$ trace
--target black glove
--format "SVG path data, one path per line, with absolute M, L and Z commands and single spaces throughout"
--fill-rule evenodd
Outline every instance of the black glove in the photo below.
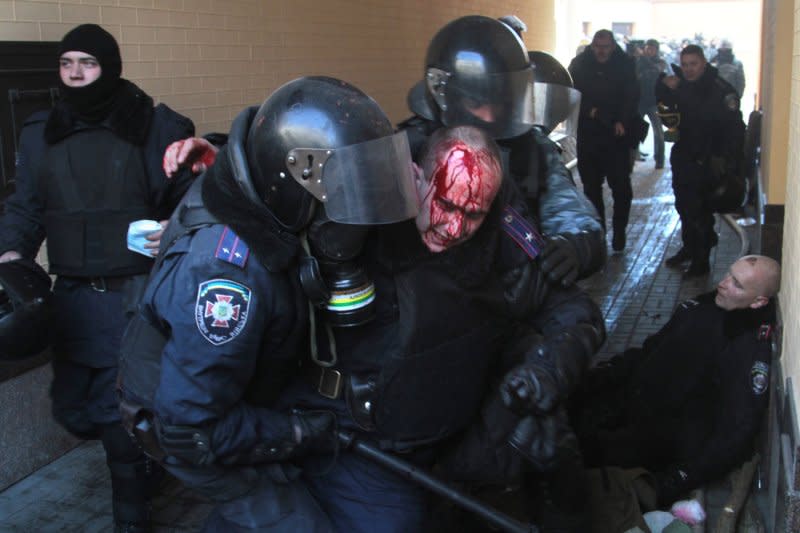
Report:
M 567 415 L 563 409 L 559 409 L 550 415 L 539 417 L 531 415 L 524 417 L 517 425 L 509 437 L 508 441 L 512 448 L 530 462 L 537 471 L 544 472 L 553 470 L 564 457 L 579 455 L 578 441 L 567 420 Z
M 673 466 L 664 471 L 655 473 L 657 495 L 659 506 L 667 507 L 679 499 L 688 490 L 690 483 L 689 475 L 685 470 L 678 466 Z
M 328 453 L 335 450 L 338 440 L 336 434 L 336 417 L 331 411 L 307 411 L 293 410 L 291 417 L 291 422 L 296 445 L 291 456 L 313 453 Z
M 563 330 L 559 333 L 549 338 L 536 337 L 526 351 L 524 362 L 507 373 L 500 386 L 501 396 L 505 406 L 520 415 L 549 413 L 564 398 L 570 394 L 579 381 L 600 337 L 591 326 L 577 326 Z
M 533 414 L 545 414 L 551 411 L 560 400 L 560 389 L 552 365 L 529 362 L 518 366 L 507 373 L 503 380 L 500 389 L 501 397 L 504 405 L 512 411 L 520 415 Z M 547 350 L 547 346 L 539 346 L 537 350 L 542 351 Z
M 159 442 L 165 454 L 194 465 L 209 465 L 215 461 L 216 457 L 211 448 L 210 434 L 207 430 L 191 426 L 171 425 L 159 425 Z
M 557 235 L 549 237 L 538 258 L 540 266 L 552 283 L 560 283 L 563 287 L 571 286 L 577 279 L 580 273 L 580 262 L 576 248 L 570 240 L 562 235 Z

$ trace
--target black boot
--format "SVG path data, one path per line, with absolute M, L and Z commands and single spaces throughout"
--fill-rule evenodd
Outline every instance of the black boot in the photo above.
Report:
M 106 451 L 107 462 L 111 476 L 112 492 L 112 506 L 116 533 L 148 533 L 152 531 L 151 516 L 151 499 L 157 479 L 161 473 L 161 467 L 145 456 L 139 447 L 121 426 L 111 425 L 105 427 L 102 436 L 102 442 Z
M 668 267 L 675 268 L 679 267 L 683 264 L 691 260 L 691 254 L 688 248 L 683 245 L 676 254 L 666 259 L 665 264 Z
M 624 230 L 620 231 L 614 231 L 612 242 L 612 248 L 614 252 L 621 252 L 624 250 L 626 243 L 626 238 L 625 231 Z

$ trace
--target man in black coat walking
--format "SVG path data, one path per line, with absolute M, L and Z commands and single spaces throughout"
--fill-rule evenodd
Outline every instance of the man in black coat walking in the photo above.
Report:
M 624 250 L 626 239 L 625 232 L 629 216 L 632 198 L 630 149 L 639 145 L 636 130 L 639 90 L 634 61 L 615 42 L 610 30 L 599 30 L 594 36 L 591 46 L 573 59 L 569 67 L 575 86 L 582 94 L 577 141 L 578 167 L 586 196 L 593 202 L 605 225 L 605 216 L 602 187 L 605 178 L 612 192 L 614 203 L 612 248 L 616 253 Z

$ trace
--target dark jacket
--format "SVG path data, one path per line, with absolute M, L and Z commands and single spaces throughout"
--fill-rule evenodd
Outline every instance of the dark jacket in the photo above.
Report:
M 631 349 L 611 361 L 615 379 L 605 381 L 603 396 L 620 390 L 623 395 L 624 419 L 619 426 L 600 433 L 592 444 L 600 450 L 607 463 L 623 466 L 642 466 L 654 472 L 683 472 L 678 476 L 670 476 L 681 481 L 671 489 L 678 493 L 717 478 L 749 457 L 768 402 L 769 369 L 771 358 L 771 327 L 775 320 L 773 303 L 758 309 L 726 311 L 716 306 L 713 292 L 682 303 L 668 323 L 657 333 L 647 338 L 641 349 Z
M 673 167 L 689 161 L 702 162 L 713 156 L 739 160 L 742 154 L 745 128 L 739 105 L 739 98 L 734 88 L 719 76 L 716 68 L 708 64 L 706 70 L 698 80 L 691 82 L 686 81 L 678 68 L 676 75 L 682 80 L 674 91 L 662 82 L 663 76 L 659 78 L 656 88 L 656 99 L 668 106 L 675 106 L 680 114 L 679 139 L 672 148 Z
M 0 253 L 14 249 L 26 257 L 34 257 L 45 237 L 42 216 L 44 207 L 38 193 L 38 166 L 49 145 L 45 138 L 46 125 L 50 139 L 55 142 L 87 126 L 52 114 L 63 113 L 58 107 L 52 112 L 45 111 L 36 113 L 26 120 L 20 138 L 20 147 L 16 164 L 15 191 L 6 201 L 5 212 L 0 229 Z M 152 109 L 152 100 L 148 98 L 139 105 L 149 105 L 152 112 L 148 121 L 130 121 L 121 126 L 125 131 L 117 130 L 117 134 L 140 145 L 143 152 L 152 206 L 159 220 L 167 218 L 191 183 L 192 175 L 187 170 L 168 180 L 162 169 L 163 154 L 171 143 L 194 135 L 194 126 L 190 120 L 161 103 Z M 110 129 L 119 125 L 110 119 L 101 126 Z
M 574 81 L 574 87 L 582 93 L 579 119 L 578 144 L 606 147 L 616 144 L 636 145 L 640 141 L 636 135 L 638 118 L 639 85 L 633 58 L 624 53 L 617 45 L 607 63 L 598 63 L 590 46 L 570 62 L 569 69 Z M 627 131 L 623 139 L 614 138 L 614 126 L 616 122 L 621 122 Z M 590 118 L 591 109 L 596 109 L 596 118 Z

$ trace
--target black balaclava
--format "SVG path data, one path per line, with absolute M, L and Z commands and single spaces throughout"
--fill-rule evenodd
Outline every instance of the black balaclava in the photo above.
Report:
M 75 88 L 69 87 L 59 80 L 63 99 L 81 119 L 91 122 L 98 122 L 107 116 L 113 106 L 117 91 L 120 86 L 120 80 L 122 65 L 119 47 L 113 36 L 98 25 L 92 24 L 83 24 L 73 29 L 64 36 L 59 47 L 59 59 L 64 52 L 75 51 L 83 52 L 94 56 L 98 61 L 102 70 L 99 78 L 87 86 Z

